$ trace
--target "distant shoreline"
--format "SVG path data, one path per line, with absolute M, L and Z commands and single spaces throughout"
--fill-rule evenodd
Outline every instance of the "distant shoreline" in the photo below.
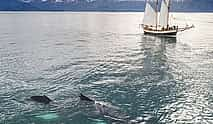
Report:
M 0 10 L 0 12 L 143 12 L 145 11 L 137 10 Z M 173 13 L 213 13 L 213 11 L 170 11 Z
M 43 0 L 29 0 L 32 2 L 20 2 L 23 1 L 30 1 L 28 0 L 1 0 L 0 5 L 0 11 L 39 11 L 62 12 L 66 11 L 71 12 L 144 12 L 146 4 L 145 0 L 141 1 L 135 0 L 91 0 L 91 2 L 88 2 L 88 0 L 71 0 L 74 2 L 53 2 L 57 0 L 45 0 L 45 2 L 40 2 Z M 202 13 L 212 13 L 213 11 L 213 4 L 212 0 L 186 0 L 183 2 L 176 1 L 174 0 L 172 3 L 170 8 L 171 12 L 175 12 Z M 63 1 L 65 0 L 60 0 Z

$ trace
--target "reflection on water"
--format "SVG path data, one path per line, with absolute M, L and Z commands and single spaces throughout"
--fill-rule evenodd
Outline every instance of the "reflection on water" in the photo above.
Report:
M 179 33 L 176 37 L 160 37 L 143 35 L 138 25 L 141 21 L 142 13 L 65 13 L 35 13 L 2 14 L 0 22 L 2 30 L 0 30 L 0 88 L 0 123 L 15 124 L 30 124 L 28 123 L 43 124 L 51 123 L 60 124 L 91 124 L 98 123 L 102 124 L 137 123 L 175 123 L 213 123 L 212 93 L 213 55 L 212 32 L 210 31 L 213 23 L 207 23 L 213 20 L 211 13 L 203 14 L 187 14 L 189 19 L 197 27 L 191 30 Z M 80 102 L 78 96 L 80 92 L 96 100 L 111 103 L 115 108 L 111 106 L 107 108 L 105 113 L 100 113 L 94 105 Z M 55 101 L 49 105 L 44 105 L 32 102 L 26 101 L 29 96 L 44 94 L 48 96 Z M 177 19 L 182 17 L 183 13 L 175 13 Z M 176 21 L 184 23 L 181 19 Z
M 142 66 L 143 68 L 140 73 L 141 73 L 141 77 L 140 82 L 136 87 L 140 88 L 139 89 L 138 94 L 140 94 L 140 98 L 138 99 L 138 103 L 141 103 L 136 107 L 140 108 L 140 116 L 144 117 L 144 122 L 157 123 L 165 119 L 168 110 L 163 110 L 162 108 L 166 105 L 171 103 L 175 101 L 176 88 L 177 86 L 172 74 L 167 70 L 169 70 L 168 59 L 166 54 L 168 45 L 175 45 L 176 41 L 176 38 L 161 37 L 149 36 L 142 36 L 141 49 L 141 51 L 144 56 L 142 60 Z

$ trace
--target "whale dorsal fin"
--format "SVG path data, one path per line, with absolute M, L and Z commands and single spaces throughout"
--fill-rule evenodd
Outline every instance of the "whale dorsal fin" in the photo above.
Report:
M 80 96 L 80 100 L 93 102 L 95 101 L 86 96 L 81 93 L 80 92 L 79 98 Z
M 52 101 L 50 98 L 45 95 L 42 96 L 48 100 L 48 101 Z

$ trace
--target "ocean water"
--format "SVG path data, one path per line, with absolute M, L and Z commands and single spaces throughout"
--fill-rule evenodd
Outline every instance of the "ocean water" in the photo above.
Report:
M 195 28 L 183 32 L 179 32 L 176 38 L 172 37 L 157 37 L 144 35 L 139 25 L 143 19 L 143 13 L 119 13 L 97 12 L 1 12 L 0 15 L 0 124 L 123 124 L 128 123 L 155 124 L 212 124 L 213 122 L 213 19 L 213 13 L 173 13 L 173 18 L 172 23 L 181 25 L 190 24 L 194 24 Z M 96 100 L 109 103 L 116 107 L 108 106 L 105 113 L 98 112 L 94 105 L 80 101 L 78 95 L 82 93 Z M 31 95 L 46 95 L 54 101 L 49 105 L 45 105 L 27 100 Z

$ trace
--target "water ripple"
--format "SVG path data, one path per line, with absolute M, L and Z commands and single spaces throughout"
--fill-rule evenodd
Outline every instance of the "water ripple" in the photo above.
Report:
M 212 54 L 213 48 L 211 31 L 212 21 L 211 14 L 190 14 L 188 15 L 196 26 L 194 29 L 177 34 L 177 38 L 171 37 L 159 37 L 143 35 L 138 27 L 141 20 L 141 13 L 71 13 L 67 12 L 59 13 L 32 13 L 8 14 L 4 14 L 0 21 L 3 30 L 0 31 L 0 106 L 0 123 L 15 124 L 22 124 L 26 123 L 39 124 L 55 123 L 59 124 L 85 124 L 102 123 L 106 124 L 141 123 L 155 124 L 160 123 L 176 124 L 177 123 L 191 123 L 195 124 L 202 123 L 213 123 L 213 94 L 212 85 L 213 77 Z M 107 109 L 106 115 L 99 113 L 93 104 L 79 102 L 78 94 L 81 92 L 95 100 L 110 103 L 115 106 Z M 46 95 L 54 101 L 49 105 L 44 105 L 26 100 L 33 95 Z M 52 116 L 54 119 L 46 120 L 38 117 L 46 117 Z M 181 13 L 174 13 L 181 18 Z

